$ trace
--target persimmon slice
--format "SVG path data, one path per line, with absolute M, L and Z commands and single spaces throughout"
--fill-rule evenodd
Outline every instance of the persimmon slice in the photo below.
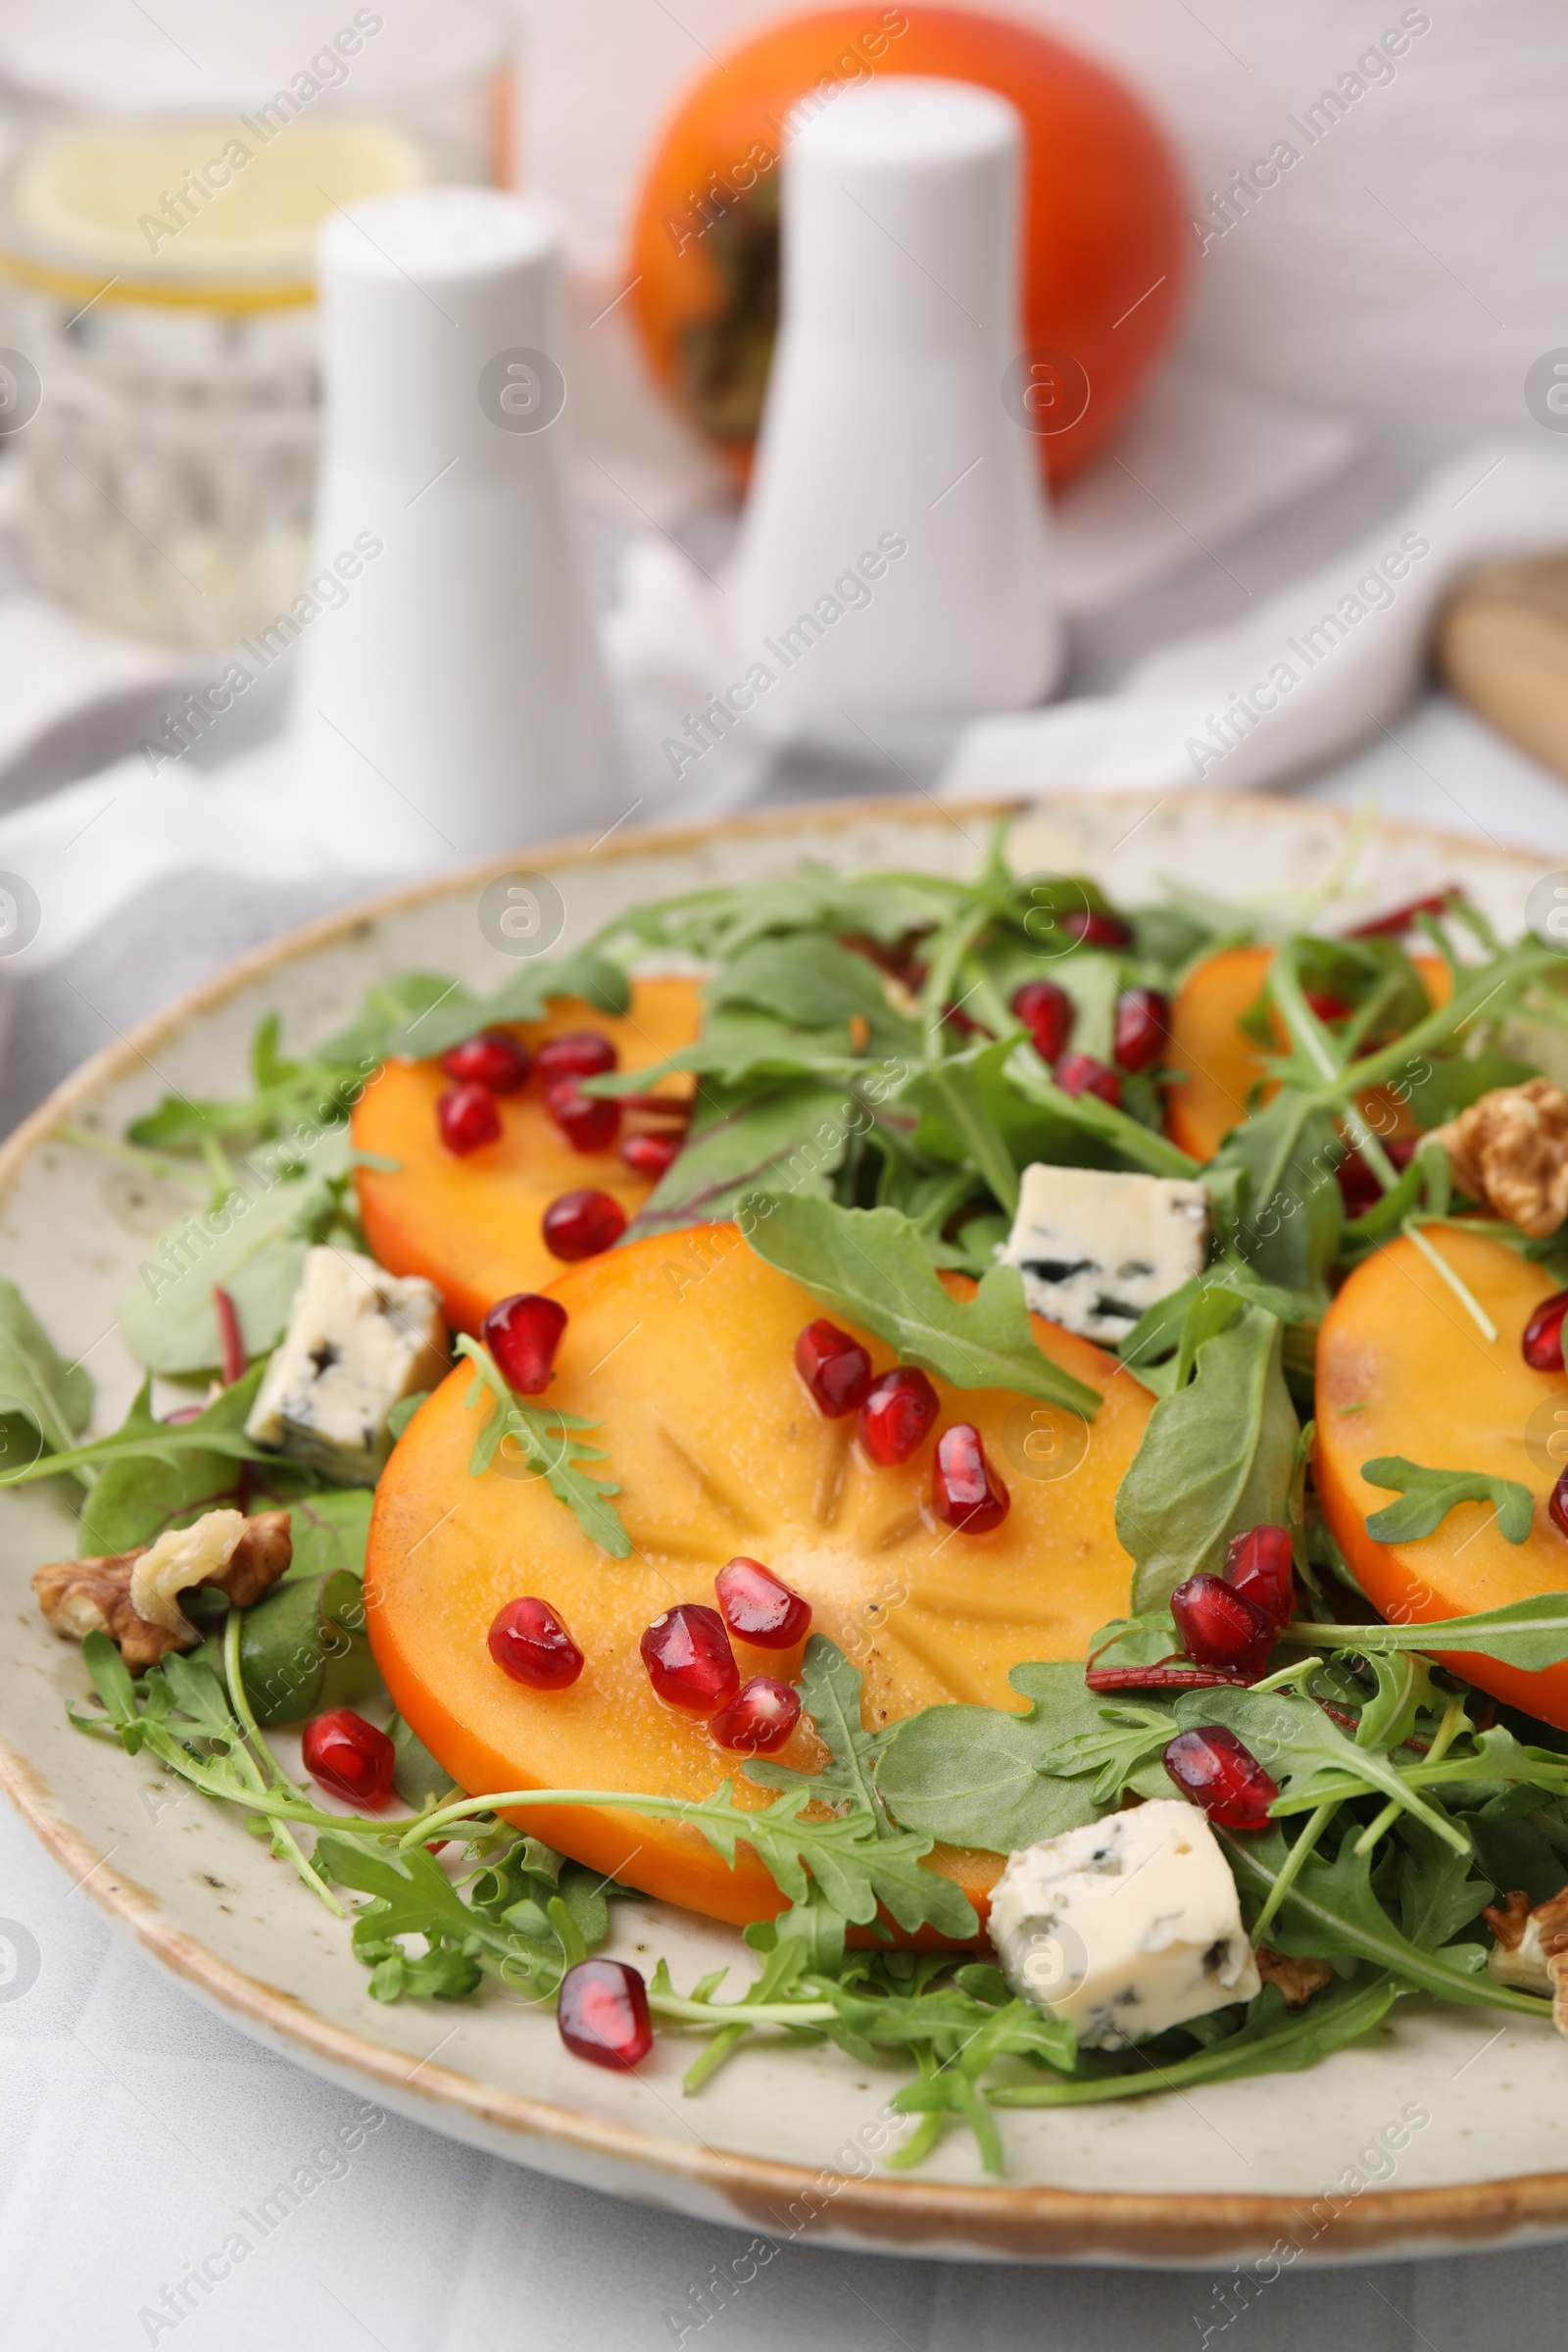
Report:
M 444 1148 L 437 1129 L 435 1102 L 450 1082 L 437 1060 L 387 1063 L 356 1106 L 352 1130 L 355 1149 L 396 1163 L 396 1167 L 360 1167 L 356 1178 L 361 1213 L 371 1252 L 393 1274 L 425 1276 L 438 1286 L 450 1324 L 473 1334 L 495 1300 L 517 1292 L 541 1290 L 559 1275 L 562 1263 L 545 1248 L 540 1231 L 544 1209 L 564 1192 L 587 1186 L 612 1196 L 633 1215 L 654 1187 L 610 1149 L 586 1153 L 572 1149 L 546 1111 L 536 1075 L 524 1092 L 496 1101 L 503 1128 L 499 1141 L 461 1157 Z M 546 1019 L 512 1030 L 532 1050 L 551 1037 L 581 1029 L 601 1030 L 616 1045 L 620 1068 L 632 1070 L 656 1064 L 696 1037 L 700 1023 L 700 984 L 679 977 L 634 981 L 627 1014 L 610 1017 L 579 1000 L 561 1000 Z M 684 1097 L 692 1081 L 681 1076 L 659 1082 L 661 1097 Z M 633 1109 L 626 1114 L 622 1134 L 659 1124 Z
M 1371 1256 L 1348 1278 L 1323 1322 L 1318 1346 L 1316 1479 L 1327 1522 L 1362 1588 L 1383 1615 L 1396 1622 L 1430 1622 L 1568 1589 L 1568 1544 L 1544 1507 L 1563 1459 L 1549 1448 L 1568 1434 L 1568 1374 L 1533 1372 L 1522 1360 L 1519 1339 L 1530 1312 L 1557 1286 L 1545 1271 L 1494 1241 L 1447 1227 L 1427 1235 L 1497 1328 L 1496 1342 L 1488 1342 L 1462 1302 L 1407 1238 Z M 1397 1497 L 1360 1476 L 1364 1461 L 1398 1454 L 1427 1467 L 1462 1469 L 1506 1478 L 1530 1488 L 1538 1499 L 1532 1531 L 1523 1545 L 1513 1545 L 1498 1532 L 1491 1504 L 1461 1503 L 1425 1539 L 1387 1545 L 1366 1536 L 1364 1518 Z M 1469 1683 L 1568 1730 L 1568 1664 L 1533 1673 L 1470 1654 L 1454 1653 L 1444 1660 Z
M 1177 993 L 1165 1064 L 1182 1075 L 1182 1083 L 1169 1091 L 1166 1126 L 1173 1141 L 1200 1161 L 1211 1159 L 1228 1133 L 1248 1115 L 1265 1072 L 1264 1056 L 1239 1024 L 1262 993 L 1274 953 L 1269 947 L 1239 947 L 1220 951 L 1197 966 Z M 1446 1001 L 1451 985 L 1446 965 L 1435 956 L 1412 957 L 1434 1005 Z M 1383 1119 L 1378 1128 L 1384 1135 L 1400 1131 L 1409 1121 Z M 1274 1090 L 1266 1087 L 1256 1100 L 1266 1100 Z
M 366 1576 L 370 1641 L 396 1705 L 440 1762 L 470 1793 L 529 1787 L 618 1788 L 702 1798 L 732 1776 L 744 1802 L 769 1801 L 698 1722 L 659 1703 L 638 1654 L 643 1629 L 676 1602 L 714 1604 L 714 1575 L 735 1555 L 760 1559 L 810 1603 L 815 1621 L 864 1671 L 863 1720 L 872 1729 L 943 1700 L 1021 1707 L 1006 1673 L 1019 1660 L 1084 1657 L 1091 1633 L 1127 1606 L 1131 1562 L 1114 1536 L 1113 1497 L 1152 1406 L 1149 1393 L 1097 1348 L 1037 1318 L 1034 1331 L 1047 1355 L 1104 1395 L 1089 1432 L 1076 1418 L 1010 1393 L 939 1390 L 940 1422 L 907 1462 L 876 1470 L 857 1449 L 851 1420 L 823 1418 L 792 1364 L 796 1336 L 822 1311 L 804 1291 L 754 1254 L 733 1225 L 710 1225 L 632 1244 L 564 1273 L 552 1290 L 570 1316 L 547 1401 L 596 1419 L 632 1552 L 610 1559 L 521 1462 L 469 1477 L 468 1453 L 487 1407 L 466 1405 L 471 1375 L 461 1365 L 414 1418 L 378 1486 Z M 592 1867 L 708 1915 L 743 1923 L 781 1907 L 772 1880 L 745 1850 L 732 1871 L 694 1829 L 601 1809 L 518 1810 L 517 1822 Z M 938 1522 L 929 1507 L 936 1433 L 957 1419 L 974 1423 L 1011 1494 L 1010 1513 L 993 1533 L 967 1536 Z M 525 1594 L 546 1599 L 586 1655 L 581 1679 L 562 1692 L 531 1691 L 496 1669 L 485 1639 L 499 1608 Z M 735 1644 L 742 1675 L 797 1676 L 802 1653 Z M 981 1899 L 1002 1866 L 995 1855 L 948 1855 L 945 1866 Z M 779 1759 L 811 1770 L 826 1753 L 803 1723 Z M 880 1373 L 891 1361 L 886 1345 L 858 1332 Z

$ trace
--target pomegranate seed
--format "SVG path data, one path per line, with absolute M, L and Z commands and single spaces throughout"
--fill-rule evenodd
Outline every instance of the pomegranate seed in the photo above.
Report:
M 1207 1726 L 1180 1732 L 1162 1751 L 1166 1771 L 1182 1792 L 1212 1821 L 1234 1829 L 1256 1830 L 1267 1826 L 1269 1806 L 1279 1793 L 1277 1785 L 1256 1758 L 1227 1727 Z
M 566 1311 L 557 1300 L 540 1294 L 514 1294 L 494 1304 L 481 1323 L 480 1337 L 512 1390 L 523 1395 L 537 1395 L 547 1387 L 557 1351 L 567 1321 Z
M 1290 1531 L 1277 1525 L 1260 1525 L 1230 1540 L 1223 1581 L 1263 1611 L 1276 1628 L 1288 1622 L 1294 1612 L 1295 1598 L 1293 1550 Z
M 616 1200 L 603 1192 L 586 1188 L 569 1191 L 554 1200 L 544 1211 L 541 1230 L 545 1246 L 556 1257 L 568 1262 L 579 1261 L 608 1250 L 621 1237 L 627 1222 L 626 1210 Z
M 626 1137 L 619 1145 L 619 1156 L 628 1167 L 651 1182 L 659 1183 L 677 1157 L 682 1148 L 682 1140 L 679 1136 L 640 1133 Z
M 870 1390 L 872 1371 L 871 1359 L 866 1349 L 824 1317 L 805 1326 L 795 1343 L 794 1362 L 819 1410 L 825 1417 L 838 1418 L 862 1406 Z
M 313 1718 L 306 1726 L 302 1740 L 302 1756 L 307 1770 L 320 1786 L 352 1801 L 375 1809 L 385 1804 L 390 1796 L 396 1754 L 391 1739 L 348 1707 L 339 1707 Z
M 569 1145 L 580 1152 L 606 1151 L 617 1136 L 621 1117 L 620 1105 L 613 1101 L 595 1099 L 584 1094 L 576 1079 L 567 1077 L 550 1085 L 545 1096 L 547 1110 Z
M 1138 986 L 1121 993 L 1116 1001 L 1114 1016 L 1114 1060 L 1127 1072 L 1142 1072 L 1160 1058 L 1169 1033 L 1170 1011 L 1168 999 L 1161 991 Z
M 536 1690 L 564 1690 L 578 1679 L 584 1663 L 583 1653 L 548 1603 L 537 1597 L 521 1597 L 503 1606 L 490 1627 L 487 1645 L 496 1664 L 514 1680 Z
M 481 1084 L 467 1083 L 450 1087 L 439 1096 L 435 1108 L 441 1142 L 452 1152 L 462 1156 L 498 1140 L 502 1133 L 502 1120 L 492 1092 Z
M 1383 1187 L 1359 1151 L 1351 1149 L 1338 1164 L 1335 1171 L 1348 1217 L 1361 1216 L 1384 1198 Z M 1394 1167 L 1400 1173 L 1406 1168 L 1421 1137 L 1396 1137 L 1384 1140 L 1384 1150 Z
M 1071 998 L 1056 984 L 1045 979 L 1024 983 L 1013 995 L 1009 1009 L 1029 1028 L 1036 1051 L 1048 1064 L 1054 1062 L 1066 1049 L 1075 1017 L 1075 1008 Z
M 1557 1478 L 1548 1502 L 1548 1513 L 1553 1523 L 1561 1533 L 1568 1537 L 1568 1469 Z
M 715 1576 L 715 1587 L 723 1619 L 730 1633 L 739 1641 L 767 1649 L 786 1649 L 803 1640 L 811 1622 L 811 1606 L 761 1563 L 743 1556 L 732 1560 Z
M 1524 1361 L 1532 1368 L 1544 1372 L 1560 1372 L 1564 1370 L 1563 1325 L 1568 1312 L 1568 1290 L 1553 1295 L 1541 1302 L 1532 1313 L 1524 1328 L 1521 1345 Z
M 1095 909 L 1083 909 L 1064 914 L 1060 920 L 1060 929 L 1071 939 L 1079 943 L 1102 947 L 1120 947 L 1129 944 L 1132 938 L 1131 927 L 1115 915 Z
M 918 1447 L 939 1415 L 940 1403 L 930 1380 L 922 1370 L 900 1367 L 881 1376 L 871 1387 L 858 1412 L 857 1434 L 866 1452 L 878 1466 L 892 1466 L 905 1460 Z
M 933 1463 L 933 1509 L 938 1518 L 971 1535 L 992 1531 L 1006 1516 L 1011 1502 L 1006 1488 L 988 1463 L 981 1435 L 973 1425 L 960 1422 L 944 1431 L 937 1444 Z
M 1186 1580 L 1173 1593 L 1169 1607 L 1189 1655 L 1200 1665 L 1232 1667 L 1260 1674 L 1275 1634 L 1273 1620 L 1255 1603 L 1212 1574 L 1200 1574 Z
M 592 1957 L 569 1968 L 562 1979 L 558 1998 L 558 2028 L 564 2044 L 576 2055 L 595 2064 L 623 2071 L 634 2069 L 648 2054 L 654 2041 L 645 1980 L 629 1963 Z
M 504 1031 L 490 1030 L 465 1041 L 441 1056 L 443 1071 L 456 1082 L 480 1085 L 498 1096 L 516 1092 L 526 1083 L 532 1062 L 526 1047 Z
M 801 1698 L 791 1686 L 765 1676 L 756 1676 L 743 1685 L 734 1702 L 711 1719 L 709 1728 L 717 1745 L 745 1754 L 768 1754 L 786 1744 L 801 1715 Z
M 535 1060 L 541 1081 L 547 1088 L 564 1079 L 577 1079 L 604 1074 L 618 1066 L 618 1051 L 612 1040 L 601 1032 L 584 1030 L 570 1032 L 546 1040 L 536 1050 Z
M 1346 1001 L 1331 993 L 1303 989 L 1302 993 L 1305 1003 L 1320 1021 L 1329 1024 L 1348 1019 L 1353 1009 Z
M 1349 939 L 1401 936 L 1412 928 L 1416 917 L 1421 913 L 1442 914 L 1462 892 L 1459 886 L 1453 885 L 1442 891 L 1404 904 L 1380 916 L 1348 929 L 1343 936 Z
M 1083 1053 L 1069 1053 L 1058 1061 L 1054 1072 L 1055 1083 L 1067 1094 L 1074 1097 L 1090 1093 L 1113 1106 L 1120 1106 L 1120 1083 L 1117 1075 L 1095 1057 Z
M 640 1640 L 640 1652 L 657 1695 L 669 1705 L 707 1716 L 728 1706 L 738 1694 L 740 1680 L 725 1625 L 718 1612 L 705 1605 L 687 1603 L 664 1612 L 646 1629 Z

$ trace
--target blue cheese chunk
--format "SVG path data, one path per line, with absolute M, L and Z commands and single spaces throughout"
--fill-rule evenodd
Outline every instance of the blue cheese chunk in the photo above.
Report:
M 1069 1331 L 1097 1341 L 1112 1343 L 1125 1337 L 1145 1311 L 1201 1270 L 1207 1259 L 1209 1204 L 1205 1187 L 1196 1182 L 1033 1163 L 1023 1171 L 1018 1210 L 1001 1260 L 1021 1269 L 1028 1305 Z
M 1260 1978 L 1242 1921 L 1235 1882 L 1207 1820 L 1199 1809 L 1182 1800 L 1154 1800 L 1046 1839 L 1011 1855 L 993 1895 L 989 1931 L 1003 1969 L 1017 1992 L 1074 2027 L 1085 2047 L 1119 2048 L 1260 1991 Z
M 392 1448 L 387 1416 L 402 1397 L 435 1387 L 449 1367 L 438 1293 L 423 1277 L 393 1278 L 365 1254 L 318 1246 L 309 1250 L 285 1337 L 273 1355 L 246 1424 L 246 1434 L 259 1446 L 284 1452 L 339 1484 L 373 1485 Z

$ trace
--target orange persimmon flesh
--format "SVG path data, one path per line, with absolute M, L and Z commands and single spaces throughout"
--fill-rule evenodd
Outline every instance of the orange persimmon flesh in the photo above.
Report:
M 1367 1259 L 1348 1278 L 1323 1322 L 1317 1350 L 1316 1483 L 1326 1520 L 1361 1587 L 1383 1616 L 1397 1622 L 1430 1622 L 1568 1589 L 1568 1544 L 1544 1509 L 1556 1471 L 1542 1467 L 1557 1407 L 1556 1429 L 1568 1431 L 1568 1374 L 1534 1372 L 1521 1358 L 1521 1332 L 1531 1312 L 1556 1287 L 1548 1273 L 1492 1240 L 1447 1227 L 1427 1235 L 1493 1322 L 1498 1337 L 1490 1343 L 1462 1302 L 1408 1239 L 1400 1239 Z M 1365 1533 L 1365 1517 L 1398 1498 L 1360 1476 L 1363 1462 L 1398 1454 L 1427 1467 L 1474 1471 L 1516 1481 L 1538 1497 L 1528 1541 L 1517 1546 L 1502 1538 L 1490 1503 L 1462 1502 L 1426 1539 L 1382 1544 Z M 1443 1660 L 1468 1682 L 1560 1728 L 1568 1729 L 1568 1664 L 1532 1673 L 1473 1654 L 1452 1653 Z
M 1196 967 L 1179 992 L 1173 1009 L 1166 1066 L 1181 1073 L 1183 1082 L 1169 1091 L 1166 1126 L 1172 1141 L 1201 1162 L 1212 1157 L 1229 1132 L 1247 1116 L 1265 1071 L 1264 1056 L 1238 1023 L 1261 995 L 1274 953 L 1269 947 L 1239 947 L 1220 951 Z M 1446 965 L 1437 957 L 1413 957 L 1432 1004 L 1445 1003 L 1452 988 Z M 1266 1101 L 1275 1089 L 1265 1086 L 1257 1100 Z M 1398 1132 L 1398 1124 L 1383 1126 L 1383 1133 Z M 1287 1041 L 1276 1017 L 1281 1049 Z
M 504 1131 L 499 1141 L 461 1157 L 446 1150 L 438 1131 L 434 1104 L 449 1081 L 438 1060 L 387 1063 L 356 1105 L 351 1133 L 356 1150 L 397 1162 L 395 1168 L 361 1167 L 356 1176 L 361 1214 L 370 1251 L 394 1275 L 424 1275 L 439 1288 L 449 1324 L 476 1334 L 485 1313 L 500 1298 L 546 1287 L 563 1269 L 541 1240 L 542 1212 L 560 1194 L 585 1186 L 612 1195 L 633 1216 L 653 1188 L 622 1161 L 615 1147 L 585 1154 L 569 1145 L 545 1110 L 537 1076 L 516 1096 L 497 1099 Z M 616 1045 L 620 1069 L 632 1070 L 657 1064 L 696 1038 L 701 1023 L 700 984 L 686 978 L 636 980 L 626 1014 L 612 1017 L 578 1000 L 558 1000 L 547 1018 L 511 1029 L 531 1050 L 550 1037 L 587 1028 L 603 1033 Z M 645 1128 L 668 1133 L 670 1123 L 628 1110 L 621 1135 Z M 686 1097 L 693 1082 L 680 1075 L 658 1082 L 661 1097 Z
M 633 1243 L 565 1272 L 552 1290 L 569 1315 L 548 1401 L 595 1419 L 632 1549 L 623 1561 L 606 1556 L 521 1460 L 471 1478 L 467 1459 L 488 1407 L 466 1403 L 472 1374 L 462 1364 L 414 1418 L 378 1486 L 365 1579 L 370 1642 L 396 1706 L 452 1777 L 472 1794 L 519 1788 L 611 1788 L 702 1798 L 732 1778 L 743 1804 L 770 1801 L 705 1728 L 656 1699 L 638 1653 L 643 1629 L 677 1601 L 715 1606 L 714 1574 L 735 1555 L 760 1559 L 810 1602 L 814 1623 L 864 1671 L 863 1719 L 871 1729 L 941 1701 L 976 1701 L 1022 1711 L 1006 1672 L 1020 1660 L 1083 1658 L 1092 1632 L 1127 1607 L 1131 1562 L 1114 1536 L 1114 1494 L 1152 1406 L 1149 1393 L 1094 1346 L 1036 1317 L 1034 1332 L 1047 1356 L 1104 1395 L 1077 1469 L 1054 1480 L 1030 1474 L 1033 1460 L 1072 1458 L 1078 1418 L 1005 1392 L 938 1390 L 942 1427 L 971 1420 L 1011 1491 L 1011 1513 L 993 1533 L 967 1537 L 936 1522 L 929 1507 L 935 1431 L 905 1465 L 872 1469 L 853 1442 L 853 1421 L 823 1419 L 792 1366 L 795 1338 L 820 1311 L 807 1293 L 753 1253 L 733 1225 L 710 1225 Z M 744 1924 L 782 1907 L 774 1882 L 744 1847 L 732 1870 L 692 1827 L 600 1808 L 517 1809 L 517 1823 L 593 1868 L 706 1915 Z M 541 1595 L 563 1619 L 587 1659 L 579 1682 L 564 1691 L 540 1692 L 512 1682 L 490 1658 L 486 1633 L 504 1602 Z M 1000 1856 L 939 1848 L 939 1861 L 980 1905 L 1002 1867 Z M 735 1645 L 742 1676 L 797 1677 L 802 1653 Z M 826 1753 L 803 1722 L 779 1759 L 814 1770 Z M 891 1364 L 887 1346 L 858 1333 L 879 1372 Z

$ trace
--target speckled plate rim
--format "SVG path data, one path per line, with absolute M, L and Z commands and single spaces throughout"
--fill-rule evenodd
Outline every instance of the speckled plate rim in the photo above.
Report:
M 0 1786 L 72 1879 L 207 2005 L 255 2037 L 330 2079 L 374 2089 L 394 2111 L 525 2164 L 651 2203 L 674 2202 L 660 2181 L 682 2184 L 682 2207 L 741 2229 L 907 2256 L 1199 2268 L 1274 2246 L 1282 2263 L 1385 2260 L 1513 2245 L 1568 2234 L 1568 2171 L 1402 2190 L 1368 2190 L 1339 2204 L 1323 2250 L 1304 2196 L 1082 2192 L 1049 2186 L 977 2186 L 816 2169 L 670 2141 L 426 2064 L 416 2085 L 400 2053 L 333 2023 L 222 1959 L 164 1918 L 155 1895 L 117 1871 L 58 1809 L 48 1785 L 0 1730 Z M 269 972 L 348 940 L 363 924 L 467 890 L 520 863 L 549 867 L 593 854 L 605 862 L 697 850 L 717 838 L 844 832 L 866 820 L 929 820 L 941 803 L 869 797 L 622 833 L 612 843 L 573 836 L 391 891 L 294 930 L 239 958 L 82 1064 L 0 1146 L 0 1200 L 25 1161 L 99 1087 L 127 1075 L 195 1016 L 220 1005 Z M 1515 866 L 1533 853 L 1399 819 L 1379 819 L 1379 835 L 1451 846 L 1456 861 Z M 1149 805 L 1148 793 L 1060 793 L 1036 799 L 964 802 L 963 813 L 983 819 L 1122 803 Z M 1191 793 L 1185 804 L 1265 822 L 1264 809 L 1292 805 L 1251 796 Z M 1348 832 L 1350 812 L 1315 804 L 1312 814 Z

